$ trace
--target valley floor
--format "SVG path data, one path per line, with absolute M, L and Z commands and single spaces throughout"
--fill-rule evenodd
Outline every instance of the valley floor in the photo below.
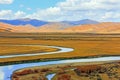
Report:
M 43 51 L 56 51 L 56 49 L 47 48 L 31 46 L 24 47 L 16 46 L 15 48 L 15 45 L 44 45 L 59 46 L 68 48 L 72 48 L 75 50 L 71 52 L 70 52 L 55 54 L 51 54 L 36 56 L 27 56 L 7 58 L 0 58 L 0 65 L 5 65 L 12 64 L 23 63 L 39 61 L 44 60 L 44 61 L 53 59 L 57 60 L 56 59 L 80 58 L 91 57 L 110 56 L 120 56 L 120 34 L 99 34 L 79 33 L 0 33 L 0 51 L 1 49 L 0 55 L 9 55 L 18 53 L 21 54 L 26 54 L 31 53 L 35 54 L 36 52 Z M 46 76 L 50 74 L 55 74 L 55 76 L 51 79 L 54 80 L 111 80 L 119 80 L 120 78 L 120 61 L 116 62 L 104 62 L 84 63 L 78 63 L 64 64 L 52 65 L 37 67 L 26 68 L 14 71 L 11 78 L 13 80 L 47 80 L 47 78 Z
M 94 34 L 76 33 L 0 33 L 0 49 L 2 49 L 1 51 L 4 49 L 3 45 L 8 45 L 12 47 L 11 45 L 45 45 L 60 46 L 64 47 L 73 48 L 74 50 L 75 51 L 65 53 L 57 54 L 42 55 L 38 56 L 27 57 L 25 56 L 21 57 L 17 57 L 0 59 L 0 63 L 12 62 L 17 61 L 15 62 L 24 61 L 35 60 L 48 59 L 71 58 L 80 58 L 85 57 L 104 56 L 108 56 L 112 55 L 115 56 L 120 55 L 120 34 Z M 21 55 L 23 51 L 25 54 L 29 53 L 35 53 L 36 51 L 39 52 L 39 50 L 37 46 L 36 48 L 32 46 L 31 47 L 27 47 L 21 50 L 21 48 L 19 47 L 17 48 L 16 46 L 16 49 L 19 49 Z M 12 51 L 11 49 L 7 49 L 9 50 L 6 50 L 6 53 L 9 54 L 10 52 L 11 55 L 10 51 Z M 6 55 L 1 52 L 0 54 L 1 55 Z M 16 54 L 17 52 L 13 50 Z M 31 50 L 29 51 L 27 53 L 27 50 Z M 48 51 L 49 53 L 49 49 L 47 49 Z M 7 47 L 9 46 L 5 46 Z M 41 47 L 40 49 L 42 49 Z M 32 49 L 29 49 L 30 48 Z

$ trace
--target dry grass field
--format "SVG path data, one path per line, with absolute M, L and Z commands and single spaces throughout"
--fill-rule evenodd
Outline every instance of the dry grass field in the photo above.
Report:
M 64 70 L 64 72 L 60 73 L 62 74 L 58 73 L 56 74 L 52 80 L 120 80 L 120 63 L 111 63 L 109 64 L 108 62 L 107 64 L 93 65 L 84 65 L 80 66 L 79 64 L 79 66 L 75 66 L 75 69 L 73 70 Z
M 32 33 L 34 34 L 28 33 L 1 33 L 0 36 L 0 46 L 5 45 L 12 45 L 33 44 L 47 45 L 60 46 L 74 48 L 74 50 L 75 51 L 66 53 L 54 54 L 44 55 L 28 57 L 24 56 L 25 57 L 17 57 L 5 59 L 0 59 L 0 62 L 7 62 L 14 61 L 29 60 L 41 59 L 52 58 L 63 58 L 80 57 L 87 57 L 92 56 L 90 57 L 97 56 L 105 56 L 116 55 L 120 55 L 120 34 L 88 34 L 70 33 L 71 34 L 67 33 L 54 33 L 56 34 L 50 33 Z M 33 48 L 35 47 L 31 47 L 31 48 L 32 49 L 36 50 L 37 48 L 35 49 Z M 23 52 L 26 51 L 27 53 L 27 50 L 23 50 Z M 30 47 L 26 47 L 27 49 L 30 48 Z M 29 51 L 30 52 L 33 50 Z M 3 54 L 2 52 L 1 55 Z
M 34 46 L 24 45 L 26 46 L 20 45 L 0 45 L 0 56 L 3 55 L 11 55 L 24 54 L 30 54 L 44 52 L 52 52 L 57 50 L 58 49 L 45 47 L 39 46 Z

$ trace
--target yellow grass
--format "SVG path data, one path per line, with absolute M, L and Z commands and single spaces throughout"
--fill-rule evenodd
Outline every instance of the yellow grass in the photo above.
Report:
M 20 45 L 22 46 L 18 45 L 0 45 L 0 55 L 8 55 L 21 54 L 30 54 L 44 52 L 48 52 L 55 51 L 58 49 L 45 47 L 39 46 L 30 46 L 29 45 L 27 46 L 28 45 L 24 46 Z
M 83 36 L 81 37 L 79 36 L 76 38 L 80 38 L 75 40 L 70 40 L 65 38 L 61 39 L 61 38 L 56 40 L 52 39 L 54 37 L 49 37 L 53 40 L 43 40 L 39 39 L 39 36 L 38 39 L 32 38 L 0 38 L 0 45 L 6 44 L 6 45 L 10 44 L 8 45 L 13 45 L 13 44 L 17 45 L 24 44 L 34 44 L 49 45 L 60 46 L 73 48 L 75 50 L 72 52 L 62 53 L 58 54 L 54 54 L 44 55 L 28 57 L 24 56 L 25 57 L 17 57 L 6 59 L 0 59 L 0 62 L 16 61 L 25 60 L 37 59 L 54 58 L 63 58 L 78 57 L 95 56 L 112 55 L 120 55 L 120 37 L 104 37 L 104 35 L 101 37 L 96 37 L 88 36 L 91 38 L 83 38 Z M 42 38 L 48 38 L 47 35 L 44 37 Z M 63 35 L 65 34 L 61 35 L 60 36 L 65 36 Z M 55 37 L 57 35 L 53 36 Z M 57 36 L 58 38 L 59 36 L 59 35 Z M 36 34 L 35 36 L 37 36 Z M 68 36 L 70 36 L 69 34 Z M 72 39 L 72 36 L 71 37 Z

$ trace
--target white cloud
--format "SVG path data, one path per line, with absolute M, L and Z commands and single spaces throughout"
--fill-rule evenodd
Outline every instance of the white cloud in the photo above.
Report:
M 64 9 L 69 10 L 94 10 L 101 9 L 106 10 L 115 9 L 119 7 L 120 9 L 120 0 L 66 0 L 65 2 L 61 2 L 57 4 L 59 5 L 56 5 Z
M 0 0 L 0 4 L 11 4 L 13 1 L 14 0 Z
M 12 10 L 1 10 L 0 13 L 0 18 L 7 19 L 9 19 L 12 15 Z
M 90 19 L 94 19 L 100 21 L 98 20 L 106 21 L 104 20 L 116 19 L 118 20 L 120 16 L 120 10 L 119 12 L 120 4 L 120 0 L 65 0 L 65 1 L 57 3 L 56 6 L 47 8 L 48 9 L 40 9 L 36 11 L 31 14 L 26 14 L 26 13 L 22 11 L 12 12 L 10 9 L 9 12 L 2 10 L 4 11 L 0 11 L 0 18 L 6 18 L 5 14 L 6 15 L 10 14 L 8 15 L 10 16 L 7 16 L 9 19 L 16 18 L 33 18 L 41 20 L 54 21 L 58 21 L 71 20 L 75 20 L 86 19 L 86 18 Z M 30 8 L 27 8 L 27 10 L 31 10 L 32 11 Z M 21 7 L 24 7 L 22 4 Z
M 117 13 L 111 12 L 106 12 L 103 16 L 102 18 L 105 20 L 106 19 L 116 19 L 120 17 L 120 13 L 119 15 L 120 12 L 115 12 Z
M 22 11 L 18 11 L 14 14 L 14 18 L 18 19 L 19 18 L 23 18 L 26 14 L 26 13 Z
M 0 13 L 0 19 L 15 19 L 24 18 L 25 17 L 26 13 L 22 11 L 13 12 L 12 10 L 1 10 Z
M 1 10 L 0 12 L 0 16 L 5 16 L 11 13 L 13 11 L 9 10 Z
M 62 16 L 62 12 L 59 7 L 52 7 L 48 8 L 44 10 L 39 10 L 36 12 L 32 14 L 26 16 L 26 17 L 35 18 L 43 20 L 52 20 L 57 19 L 61 14 Z M 59 16 L 58 17 L 58 15 L 59 15 Z
M 73 19 L 75 20 L 89 18 L 91 19 L 102 20 L 113 17 L 113 15 L 115 15 L 114 17 L 114 18 L 118 18 L 120 17 L 115 17 L 117 15 L 118 16 L 120 15 L 117 13 L 120 13 L 115 11 L 119 9 L 117 8 L 120 8 L 120 0 L 65 0 L 67 1 L 57 3 L 55 7 L 51 7 L 43 10 L 40 10 L 32 14 L 28 15 L 28 17 L 35 18 L 43 20 L 57 21 L 62 20 L 73 20 Z M 111 11 L 112 13 L 113 14 L 111 16 L 111 14 L 111 13 L 108 12 Z

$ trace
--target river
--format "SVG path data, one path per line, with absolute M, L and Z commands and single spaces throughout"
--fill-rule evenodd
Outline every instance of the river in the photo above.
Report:
M 53 61 L 41 62 L 31 63 L 21 64 L 17 64 L 5 66 L 0 66 L 0 80 L 11 80 L 11 78 L 10 78 L 13 72 L 16 70 L 23 68 L 32 67 L 37 66 L 41 66 L 55 64 L 61 64 L 68 63 L 83 62 L 93 62 L 108 61 L 115 61 L 120 60 L 120 56 L 113 56 L 109 57 L 106 57 L 92 58 L 76 59 L 69 59 L 65 60 Z M 38 54 L 40 55 L 43 54 L 41 55 L 45 54 L 43 55 L 47 54 L 51 54 L 60 53 L 73 51 L 75 49 L 70 48 L 66 48 L 54 46 L 50 46 L 52 47 L 60 49 L 60 50 L 55 52 L 41 53 L 37 53 L 38 56 Z M 15 55 L 11 56 L 3 56 L 4 58 L 7 57 L 15 57 Z M 52 78 L 50 77 L 54 75 L 52 75 L 47 78 Z M 30 55 L 32 55 L 31 53 Z

